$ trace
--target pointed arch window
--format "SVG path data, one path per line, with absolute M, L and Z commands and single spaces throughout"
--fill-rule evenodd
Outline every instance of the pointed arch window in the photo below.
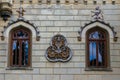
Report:
M 100 28 L 94 28 L 87 31 L 87 37 L 86 35 L 87 39 L 86 37 L 87 41 L 87 67 L 96 68 L 107 68 L 108 64 L 108 41 L 109 43 L 108 39 L 109 37 L 107 36 L 109 36 L 107 32 L 107 31 L 104 30 Z
M 30 52 L 31 48 L 31 31 L 28 29 L 20 26 L 19 28 L 14 28 L 16 29 L 11 30 L 10 35 L 11 39 L 10 40 L 10 66 L 15 67 L 28 67 L 32 64 L 30 62 L 31 58 L 30 55 L 31 57 L 31 50 Z

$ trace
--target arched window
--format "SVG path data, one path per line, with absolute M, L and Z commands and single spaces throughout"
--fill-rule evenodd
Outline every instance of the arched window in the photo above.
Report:
M 87 59 L 86 57 L 87 61 L 87 67 L 98 68 L 106 68 L 108 65 L 108 45 L 109 41 L 108 40 L 109 36 L 106 30 L 102 29 L 98 27 L 94 27 L 96 28 L 93 28 L 87 31 L 86 36 L 87 46 L 86 44 L 87 48 Z
M 10 54 L 9 52 L 10 56 L 10 66 L 13 67 L 27 67 L 31 65 L 30 62 L 31 50 L 30 52 L 31 48 L 31 31 L 28 29 L 21 26 L 17 27 L 19 28 L 15 28 L 11 30 L 10 35 L 10 49 L 9 47 L 10 51 Z

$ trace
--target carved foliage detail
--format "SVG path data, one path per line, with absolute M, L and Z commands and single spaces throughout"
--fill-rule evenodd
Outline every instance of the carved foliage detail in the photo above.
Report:
M 63 62 L 67 61 L 71 59 L 72 55 L 71 49 L 67 46 L 67 41 L 65 37 L 59 34 L 53 37 L 51 42 L 50 47 L 49 46 L 46 52 L 46 55 L 45 55 L 48 60 L 54 62 L 62 61 Z

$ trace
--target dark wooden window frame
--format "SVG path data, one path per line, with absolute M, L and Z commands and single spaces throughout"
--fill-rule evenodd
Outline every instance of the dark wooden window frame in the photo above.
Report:
M 32 35 L 30 30 L 22 26 L 19 26 L 11 30 L 9 36 L 10 36 L 9 41 L 10 45 L 9 43 L 9 52 L 8 50 L 9 56 L 8 69 L 29 69 L 27 68 L 31 69 L 31 52 L 32 46 L 31 48 L 32 44 L 31 45 L 32 41 Z M 23 31 L 28 33 L 28 40 L 27 38 L 29 46 L 28 53 L 28 64 L 26 66 L 22 66 L 20 60 L 21 62 L 22 56 L 21 58 L 21 53 L 19 53 L 20 57 L 19 55 L 20 62 L 19 60 L 19 65 L 15 65 L 17 66 L 13 65 L 13 61 L 11 60 L 13 60 L 12 51 L 12 44 L 13 40 L 15 40 L 15 39 L 14 37 L 13 39 L 13 35 L 15 31 L 17 31 L 18 30 L 23 30 Z M 27 40 L 25 39 L 21 39 L 23 38 L 20 39 L 16 39 L 17 40 L 19 40 L 21 42 L 23 40 Z M 20 50 L 20 52 L 21 52 L 21 51 Z
M 85 70 L 88 71 L 112 71 L 112 69 L 110 68 L 110 64 L 109 60 L 110 62 L 109 55 L 110 57 L 109 50 L 109 35 L 107 31 L 101 28 L 96 26 L 96 27 L 93 28 L 88 30 L 86 33 L 86 66 Z M 105 65 L 101 67 L 97 66 L 96 67 L 92 67 L 90 66 L 89 55 L 90 54 L 89 51 L 89 40 L 90 42 L 89 38 L 89 34 L 93 32 L 96 31 L 103 33 L 106 37 L 105 40 L 103 40 L 106 46 L 105 47 L 105 53 L 107 54 L 104 55 L 105 61 Z M 92 41 L 96 41 L 98 40 L 94 40 Z M 98 41 L 99 43 L 99 40 Z M 100 41 L 101 41 L 101 40 L 100 39 Z

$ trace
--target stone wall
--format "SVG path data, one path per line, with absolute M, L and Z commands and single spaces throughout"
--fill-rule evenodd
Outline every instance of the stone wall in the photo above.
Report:
M 52 4 L 46 4 L 46 0 L 42 0 L 43 4 L 38 4 L 38 0 L 33 0 L 33 3 L 29 4 L 28 3 L 29 0 L 25 0 L 23 5 L 22 3 L 22 5 L 26 11 L 24 16 L 26 20 L 28 20 L 33 23 L 34 23 L 34 25 L 39 27 L 40 33 L 40 37 L 41 35 L 40 41 L 34 41 L 32 45 L 32 66 L 33 70 L 7 70 L 8 56 L 8 51 L 7 53 L 8 48 L 8 44 L 6 40 L 2 41 L 0 39 L 0 80 L 51 80 L 119 80 L 120 78 L 120 27 L 120 2 L 119 0 L 115 0 L 116 4 L 115 5 L 111 4 L 113 0 L 104 0 L 106 1 L 106 5 L 102 5 L 102 0 L 96 0 L 97 2 L 101 4 L 95 5 L 92 4 L 93 0 L 85 0 L 88 1 L 88 5 L 84 5 L 82 0 L 77 5 L 73 4 L 74 0 L 69 0 L 71 4 L 64 4 L 65 0 L 60 0 L 62 4 L 57 4 L 56 5 L 55 0 L 51 0 Z M 105 22 L 108 23 L 115 28 L 115 30 L 117 33 L 118 40 L 117 42 L 111 41 L 109 45 L 110 45 L 110 63 L 112 70 L 113 71 L 85 71 L 85 56 L 86 52 L 85 47 L 85 43 L 81 41 L 81 42 L 77 40 L 77 36 L 79 36 L 78 32 L 80 29 L 80 27 L 85 25 L 85 23 L 89 23 L 91 20 L 91 11 L 95 9 L 96 6 L 101 6 L 99 7 L 103 10 Z M 46 60 L 45 55 L 46 50 L 50 45 L 49 46 L 52 37 L 56 35 L 57 34 L 61 34 L 65 36 L 67 40 L 68 44 L 68 45 L 71 49 L 73 53 L 72 59 L 68 62 L 64 63 L 60 62 L 52 63 Z M 19 14 L 15 11 L 19 8 L 18 0 L 14 0 L 13 9 L 13 14 L 11 18 L 12 20 L 16 20 Z M 3 31 L 3 26 L 8 24 L 7 23 L 10 21 L 4 22 L 0 17 L 0 31 Z

